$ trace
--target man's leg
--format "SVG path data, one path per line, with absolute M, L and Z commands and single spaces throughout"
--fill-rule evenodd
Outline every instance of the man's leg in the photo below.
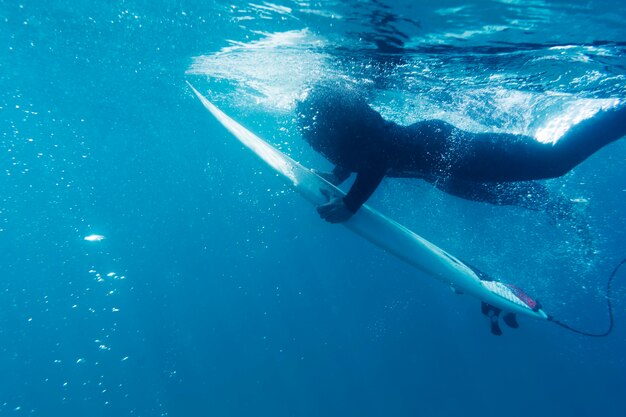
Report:
M 434 183 L 436 187 L 445 192 L 458 197 L 469 200 L 489 203 L 495 205 L 504 206 L 508 205 L 521 207 L 537 211 L 542 211 L 556 218 L 569 218 L 572 214 L 574 203 L 563 196 L 552 193 L 544 185 L 534 181 L 508 182 L 478 182 L 463 180 L 448 179 Z
M 452 178 L 481 182 L 521 182 L 558 177 L 564 175 L 598 150 L 626 135 L 626 105 L 618 108 L 600 112 L 593 117 L 583 121 L 572 127 L 555 143 L 542 143 L 529 136 L 492 133 L 473 135 L 460 150 L 461 154 L 456 155 L 456 164 L 450 167 L 449 174 Z

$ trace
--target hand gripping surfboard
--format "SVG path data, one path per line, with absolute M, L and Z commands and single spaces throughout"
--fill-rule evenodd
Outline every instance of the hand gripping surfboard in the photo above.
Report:
M 463 262 L 407 228 L 364 204 L 356 214 L 343 224 L 349 229 L 386 251 L 396 256 L 424 273 L 434 277 L 453 288 L 457 292 L 472 295 L 489 305 L 506 312 L 522 314 L 542 319 L 548 318 L 538 303 L 516 286 L 495 280 L 471 266 Z M 284 179 L 286 183 L 314 205 L 325 204 L 329 198 L 342 197 L 345 193 L 309 169 L 294 160 L 251 132 L 219 109 L 187 82 L 189 86 L 205 107 L 230 133 Z

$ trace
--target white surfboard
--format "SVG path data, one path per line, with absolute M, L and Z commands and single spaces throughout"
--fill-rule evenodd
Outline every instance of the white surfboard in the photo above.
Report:
M 548 318 L 538 304 L 517 287 L 494 280 L 451 255 L 407 228 L 364 204 L 344 225 L 354 232 L 423 272 L 436 278 L 452 287 L 455 291 L 471 295 L 506 312 L 517 313 L 543 319 Z M 317 206 L 328 201 L 328 195 L 335 198 L 346 194 L 309 169 L 289 157 L 235 121 L 210 102 L 188 82 L 187 83 L 208 111 L 231 133 L 245 146 L 283 177 L 285 181 L 311 203 Z

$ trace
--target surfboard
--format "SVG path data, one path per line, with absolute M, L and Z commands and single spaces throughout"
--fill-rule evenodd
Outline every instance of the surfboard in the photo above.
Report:
M 471 295 L 488 304 L 506 312 L 517 313 L 541 319 L 549 318 L 538 303 L 516 286 L 493 279 L 484 273 L 455 257 L 409 229 L 367 205 L 363 205 L 354 216 L 342 224 L 350 230 L 421 271 L 449 285 L 455 292 Z M 328 195 L 332 198 L 344 196 L 344 192 L 256 135 L 219 109 L 189 83 L 187 83 L 206 109 L 240 142 L 283 178 L 287 184 L 313 205 L 320 205 L 328 202 Z

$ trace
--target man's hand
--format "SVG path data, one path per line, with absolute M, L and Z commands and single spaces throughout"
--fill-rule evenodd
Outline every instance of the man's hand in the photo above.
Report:
M 342 197 L 332 198 L 331 200 L 329 193 L 324 190 L 320 190 L 328 199 L 329 197 L 329 202 L 321 205 L 317 207 L 317 211 L 321 218 L 331 223 L 341 223 L 346 221 L 350 219 L 354 213 L 351 212 L 346 206 L 344 202 Z

